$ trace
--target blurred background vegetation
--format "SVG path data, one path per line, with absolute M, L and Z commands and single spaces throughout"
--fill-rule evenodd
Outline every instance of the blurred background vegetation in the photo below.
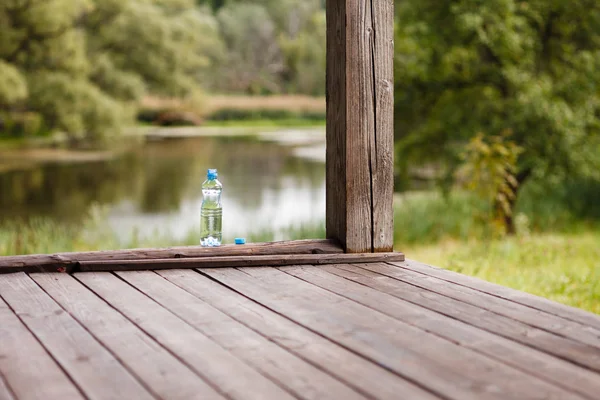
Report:
M 0 254 L 11 254 L 198 243 L 199 186 L 207 167 L 219 167 L 225 183 L 225 236 L 229 239 L 244 233 L 251 241 L 324 236 L 325 5 L 323 0 L 1 0 L 0 5 Z M 417 259 L 600 312 L 600 3 L 594 0 L 397 0 L 395 34 L 396 248 Z

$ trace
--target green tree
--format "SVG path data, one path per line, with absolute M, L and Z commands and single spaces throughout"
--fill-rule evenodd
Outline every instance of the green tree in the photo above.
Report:
M 0 4 L 0 123 L 5 125 L 26 115 L 37 115 L 47 130 L 62 130 L 74 137 L 96 138 L 114 132 L 123 122 L 132 117 L 138 100 L 147 92 L 169 95 L 184 95 L 196 87 L 199 70 L 207 65 L 208 59 L 204 55 L 206 48 L 214 45 L 205 28 L 212 23 L 210 14 L 197 7 L 195 0 L 3 0 Z
M 222 51 L 215 53 L 210 57 L 218 67 L 213 67 L 205 76 L 207 85 L 214 90 L 252 93 L 266 93 L 283 92 L 322 95 L 325 89 L 325 12 L 323 3 L 318 0 L 256 0 L 252 1 L 230 0 L 218 3 L 216 16 L 219 22 L 219 29 L 224 45 Z M 217 4 L 209 1 L 200 1 L 201 4 Z
M 257 93 L 264 89 L 270 92 L 278 92 L 280 89 L 277 77 L 283 69 L 283 61 L 280 47 L 277 41 L 277 35 L 275 26 L 268 12 L 263 6 L 251 3 L 247 4 L 240 4 L 230 3 L 219 10 L 218 17 L 221 34 L 227 49 L 227 53 L 219 71 L 221 80 L 225 86 L 235 91 L 241 91 L 249 93 Z
M 405 173 L 410 165 L 432 163 L 451 173 L 461 161 L 459 155 L 467 142 L 480 132 L 492 137 L 509 130 L 512 139 L 522 150 L 518 158 L 515 175 L 519 185 L 530 176 L 597 174 L 600 124 L 600 3 L 593 0 L 404 0 L 397 5 L 396 44 L 396 134 L 400 172 Z

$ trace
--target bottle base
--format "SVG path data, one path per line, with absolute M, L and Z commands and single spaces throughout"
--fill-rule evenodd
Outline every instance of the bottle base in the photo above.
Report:
M 210 236 L 206 238 L 202 238 L 200 242 L 201 246 L 206 247 L 217 247 L 221 245 L 221 239 Z

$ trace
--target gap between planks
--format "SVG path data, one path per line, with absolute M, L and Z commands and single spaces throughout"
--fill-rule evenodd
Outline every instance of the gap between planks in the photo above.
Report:
M 468 399 L 547 398 L 583 398 L 573 393 L 504 364 L 381 313 L 286 274 L 274 268 L 229 269 L 202 269 L 202 273 L 275 312 L 378 364 L 429 391 L 446 398 L 459 400 Z
M 155 272 L 165 279 L 249 328 L 320 369 L 334 376 L 347 385 L 372 398 L 382 400 L 396 400 L 399 392 L 408 399 L 432 400 L 438 397 L 401 378 L 385 368 L 342 346 L 314 331 L 266 307 L 252 299 L 203 274 L 193 270 L 166 270 Z
M 386 277 L 375 276 L 358 281 L 352 279 L 356 274 L 340 267 L 360 269 L 356 266 L 328 266 L 321 268 L 299 267 L 282 267 L 278 269 L 302 280 L 402 321 L 471 349 L 555 384 L 578 393 L 590 399 L 596 399 L 600 388 L 600 376 L 593 372 L 542 352 L 478 328 L 453 318 L 392 295 L 393 291 L 380 282 Z

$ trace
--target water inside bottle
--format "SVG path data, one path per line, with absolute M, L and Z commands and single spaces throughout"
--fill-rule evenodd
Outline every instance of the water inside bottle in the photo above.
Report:
M 208 179 L 202 184 L 203 200 L 201 211 L 201 238 L 200 245 L 210 247 L 220 246 L 222 241 L 222 210 L 221 199 L 222 185 L 214 176 L 213 179 Z

